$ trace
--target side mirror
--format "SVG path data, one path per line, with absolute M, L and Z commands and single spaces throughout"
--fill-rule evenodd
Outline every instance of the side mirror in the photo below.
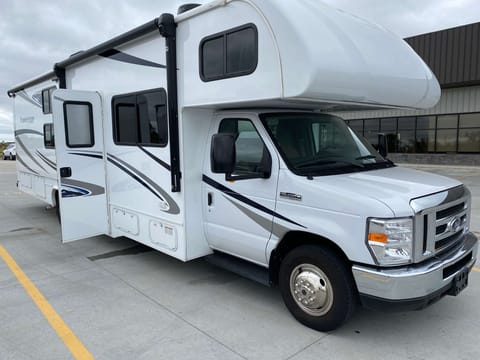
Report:
M 236 159 L 235 140 L 234 136 L 231 134 L 215 134 L 212 136 L 211 147 L 211 169 L 213 173 L 220 173 L 229 174 L 233 173 Z
M 382 157 L 386 158 L 388 154 L 387 136 L 383 133 L 379 133 L 378 136 L 378 151 Z

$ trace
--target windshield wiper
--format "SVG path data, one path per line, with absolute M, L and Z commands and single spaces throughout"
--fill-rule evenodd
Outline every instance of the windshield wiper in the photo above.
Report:
M 374 159 L 378 158 L 374 155 L 368 154 L 370 155 L 361 156 L 354 159 L 356 160 L 363 160 Z
M 300 169 L 308 167 L 326 165 L 331 164 L 342 163 L 350 165 L 357 167 L 363 168 L 365 167 L 363 164 L 355 162 L 344 160 L 315 160 L 305 163 L 301 164 L 295 167 L 298 169 Z
M 333 164 L 337 162 L 338 161 L 332 160 L 313 160 L 306 162 L 302 163 L 294 167 L 298 168 L 298 169 L 316 165 L 322 165 Z

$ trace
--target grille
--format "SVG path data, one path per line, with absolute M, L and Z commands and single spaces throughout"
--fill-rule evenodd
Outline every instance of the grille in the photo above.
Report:
M 436 215 L 437 220 L 439 219 L 443 219 L 456 214 L 464 210 L 465 204 L 463 202 L 459 204 L 448 208 L 444 210 L 438 211 Z
M 465 187 L 461 186 L 445 192 L 427 197 L 412 200 L 411 205 L 416 212 L 415 218 L 417 229 L 415 238 L 417 246 L 415 252 L 415 262 L 419 262 L 433 256 L 441 255 L 441 254 L 454 249 L 462 243 L 464 235 L 468 228 L 470 205 L 470 194 Z

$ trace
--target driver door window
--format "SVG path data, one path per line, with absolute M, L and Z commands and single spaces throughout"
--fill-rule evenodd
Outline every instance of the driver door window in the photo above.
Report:
M 246 119 L 223 119 L 220 124 L 219 129 L 219 133 L 231 134 L 235 137 L 236 153 L 236 160 L 234 172 L 232 174 L 233 177 L 238 176 L 262 176 L 268 170 L 264 168 L 268 162 L 269 154 L 260 136 L 251 121 Z

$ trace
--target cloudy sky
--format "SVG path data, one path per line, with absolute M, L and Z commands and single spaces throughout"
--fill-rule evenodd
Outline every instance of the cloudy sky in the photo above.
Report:
M 7 97 L 6 91 L 15 85 L 52 69 L 53 64 L 66 58 L 71 54 L 81 49 L 87 49 L 152 19 L 164 12 L 176 12 L 178 5 L 189 1 L 173 0 L 57 0 L 42 1 L 22 0 L 0 0 L 0 141 L 13 141 L 13 101 Z M 380 24 L 401 36 L 405 37 L 480 21 L 480 1 L 476 0 L 323 0 L 328 4 Z M 261 0 L 265 1 L 290 1 L 293 7 L 296 0 Z

